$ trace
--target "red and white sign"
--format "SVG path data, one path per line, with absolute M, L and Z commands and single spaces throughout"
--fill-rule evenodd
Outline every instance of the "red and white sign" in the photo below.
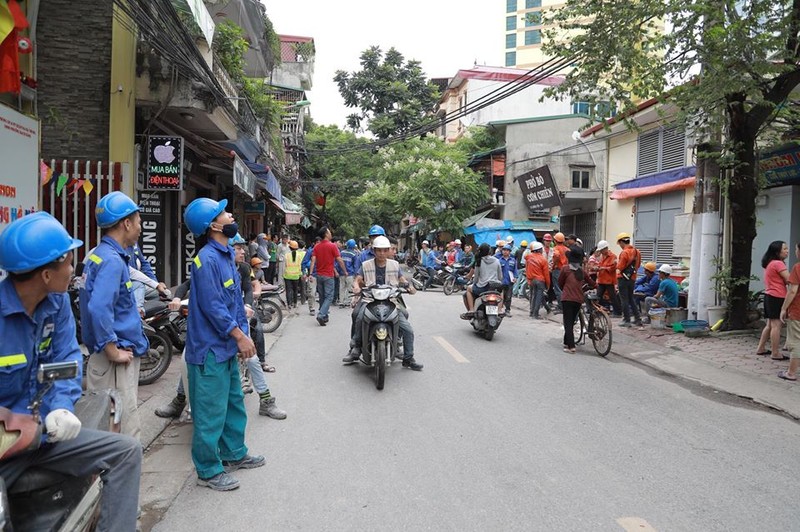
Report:
M 11 222 L 39 209 L 40 186 L 39 177 L 39 121 L 28 117 L 0 103 L 0 232 Z

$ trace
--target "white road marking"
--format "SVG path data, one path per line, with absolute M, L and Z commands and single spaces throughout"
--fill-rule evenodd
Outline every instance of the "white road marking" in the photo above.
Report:
M 656 532 L 656 529 L 654 528 L 642 518 L 634 517 L 624 517 L 617 519 L 617 522 L 622 528 L 628 532 Z
M 442 337 L 438 336 L 434 336 L 433 338 L 454 358 L 456 362 L 463 363 L 469 363 L 470 361 L 463 356 L 460 352 Z

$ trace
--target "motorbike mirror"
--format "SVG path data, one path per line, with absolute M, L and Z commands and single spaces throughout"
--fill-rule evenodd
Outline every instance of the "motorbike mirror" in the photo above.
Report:
M 79 365 L 78 361 L 71 361 L 69 362 L 63 362 L 40 364 L 38 370 L 37 377 L 38 383 L 51 383 L 58 380 L 63 380 L 75 378 L 78 374 Z

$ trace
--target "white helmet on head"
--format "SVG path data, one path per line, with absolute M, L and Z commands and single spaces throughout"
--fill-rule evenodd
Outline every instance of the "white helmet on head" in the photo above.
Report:
M 513 236 L 510 235 L 506 237 L 505 241 L 509 243 L 515 242 Z
M 422 243 L 424 245 L 429 245 L 429 241 L 427 240 L 423 240 Z
M 503 240 L 497 240 L 496 243 L 496 247 L 503 247 L 505 245 L 505 241 Z
M 602 240 L 597 243 L 597 251 L 600 251 L 604 249 L 608 249 L 609 245 L 608 241 L 604 240 Z
M 381 235 L 376 237 L 375 238 L 372 243 L 372 248 L 384 249 L 388 249 L 391 247 L 391 243 L 387 237 Z
M 453 242 L 457 245 L 461 245 L 462 243 L 460 239 L 457 239 Z
M 531 249 L 534 251 L 542 250 L 544 246 L 543 245 L 542 243 L 537 241 L 532 244 Z
M 671 275 L 672 273 L 672 267 L 668 264 L 664 264 L 660 267 L 659 267 L 658 271 L 667 275 Z

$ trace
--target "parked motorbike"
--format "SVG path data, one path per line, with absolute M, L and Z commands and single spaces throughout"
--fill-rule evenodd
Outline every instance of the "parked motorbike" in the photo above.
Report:
M 141 358 L 138 383 L 142 385 L 152 384 L 160 378 L 167 370 L 170 364 L 174 348 L 182 352 L 185 346 L 186 330 L 186 316 L 184 312 L 176 312 L 170 311 L 167 303 L 160 300 L 146 300 L 144 306 L 143 329 L 150 344 L 147 353 Z
M 262 328 L 265 333 L 271 333 L 278 329 L 282 322 L 283 318 L 283 309 L 286 305 L 281 296 L 285 289 L 283 286 L 273 285 L 262 285 L 262 291 L 260 296 L 255 302 L 255 310 L 262 324 Z
M 469 320 L 475 331 L 482 335 L 486 340 L 491 341 L 503 318 L 504 314 L 501 310 L 503 304 L 502 287 L 501 283 L 490 282 L 488 289 L 475 299 L 474 310 L 469 316 Z M 463 296 L 466 300 L 466 291 Z
M 362 341 L 360 362 L 375 369 L 375 383 L 378 391 L 384 388 L 386 370 L 394 358 L 403 358 L 400 354 L 401 344 L 399 334 L 399 323 L 400 313 L 405 311 L 398 306 L 401 295 L 408 292 L 403 288 L 386 285 L 375 285 L 362 289 L 361 296 L 366 304 L 364 315 L 362 322 Z
M 94 529 L 99 515 L 99 506 L 103 487 L 99 476 L 75 477 L 36 467 L 27 469 L 12 485 L 6 486 L 0 478 L 0 530 L 26 530 L 62 532 L 70 531 L 85 532 Z M 30 413 L 18 414 L 0 406 L 0 459 L 6 459 L 23 452 L 35 450 L 40 446 L 43 429 L 39 411 L 42 399 L 50 389 L 55 381 L 74 378 L 78 372 L 78 362 L 40 364 L 37 377 L 39 388 L 29 407 Z M 112 390 L 101 392 L 85 393 L 75 405 L 75 415 L 81 420 L 82 426 L 102 430 L 119 431 L 119 412 L 115 409 L 116 398 Z
M 446 274 L 445 280 L 443 284 L 443 291 L 445 295 L 450 295 L 465 288 L 468 283 L 466 276 L 470 269 L 470 267 L 455 262 L 453 265 L 446 265 L 443 269 Z

